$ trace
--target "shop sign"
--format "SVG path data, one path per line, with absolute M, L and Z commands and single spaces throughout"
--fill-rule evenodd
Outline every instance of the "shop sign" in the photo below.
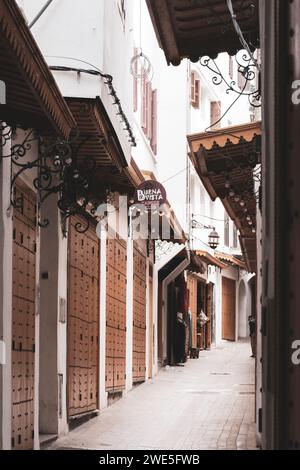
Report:
M 166 203 L 167 196 L 166 195 L 166 191 L 162 184 L 156 181 L 150 180 L 142 182 L 136 190 L 134 200 L 135 204 L 142 204 L 148 207 L 156 206 L 160 206 Z

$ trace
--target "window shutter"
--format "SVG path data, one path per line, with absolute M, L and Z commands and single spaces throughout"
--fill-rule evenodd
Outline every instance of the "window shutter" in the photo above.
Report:
M 138 80 L 135 75 L 134 77 L 133 75 L 133 110 L 135 113 L 138 109 Z M 134 66 L 134 72 L 136 76 L 138 72 L 138 65 L 137 61 L 135 61 Z M 134 48 L 134 56 L 137 56 L 138 52 L 138 48 Z
M 146 97 L 147 105 L 147 119 L 146 134 L 149 140 L 151 141 L 152 135 L 152 87 L 150 82 L 148 82 L 147 85 L 147 99 Z
M 236 248 L 238 247 L 238 236 L 237 229 L 234 223 L 233 225 L 233 247 Z
M 229 217 L 227 213 L 225 213 L 224 222 L 224 245 L 228 247 L 229 247 L 230 240 L 229 239 L 229 227 L 230 223 L 229 222 Z
M 200 108 L 201 90 L 200 85 L 200 81 L 201 80 L 197 79 L 195 81 L 195 103 L 194 107 L 198 109 Z
M 229 56 L 229 76 L 232 81 L 233 79 L 233 60 L 231 56 Z
M 191 72 L 191 82 L 190 99 L 191 105 L 195 108 L 199 108 L 200 104 L 200 81 L 198 73 L 196 71 L 192 71 L 194 72 Z
M 221 117 L 221 102 L 219 101 L 215 102 L 211 102 L 211 125 L 213 129 L 216 129 L 221 127 L 221 123 L 217 121 L 219 121 Z
M 141 115 L 141 126 L 144 132 L 146 133 L 147 131 L 147 79 L 145 75 L 144 75 L 141 81 L 141 94 L 142 98 Z
M 239 86 L 240 90 L 243 90 L 246 84 L 246 80 L 242 73 L 242 70 L 239 70 L 238 73 L 238 88 Z
M 190 100 L 192 105 L 194 104 L 195 100 L 195 82 L 196 78 L 195 76 L 195 72 L 192 72 L 191 75 L 191 96 Z
M 152 150 L 155 155 L 157 154 L 157 90 L 153 90 L 152 93 L 152 137 L 150 142 Z

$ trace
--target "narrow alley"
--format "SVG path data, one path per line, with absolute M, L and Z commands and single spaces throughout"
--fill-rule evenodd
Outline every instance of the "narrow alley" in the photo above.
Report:
M 141 453 L 167 457 L 149 464 L 177 464 L 176 451 L 208 460 L 209 469 L 214 462 L 206 450 L 237 450 L 234 465 L 238 465 L 243 450 L 260 450 L 245 455 L 246 460 L 263 459 L 261 450 L 300 450 L 300 248 L 300 188 L 296 176 L 300 174 L 300 55 L 300 0 L 88 0 L 0 0 L 0 451 L 42 451 L 43 458 L 68 458 L 68 453 L 51 450 L 81 450 L 69 453 L 74 461 L 78 455 L 86 468 L 90 458 L 101 464 L 101 455 Z M 223 465 L 231 453 L 211 452 Z
M 121 400 L 105 410 L 100 415 L 69 433 L 67 437 L 61 438 L 51 448 L 58 449 L 137 450 L 224 449 L 252 450 L 256 449 L 255 438 L 254 409 L 254 375 L 255 361 L 250 356 L 250 346 L 247 341 L 231 342 L 224 342 L 220 346 L 209 351 L 201 351 L 199 359 L 189 360 L 184 367 L 168 367 L 162 369 L 153 383 L 146 383 L 134 389 Z

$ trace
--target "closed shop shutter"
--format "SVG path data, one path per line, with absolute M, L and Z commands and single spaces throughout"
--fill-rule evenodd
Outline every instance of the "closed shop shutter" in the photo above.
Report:
M 26 450 L 33 449 L 34 435 L 34 382 L 35 348 L 36 271 L 36 198 L 34 193 L 24 185 L 18 185 L 15 189 L 14 198 L 21 206 L 13 211 L 13 255 L 12 296 L 12 449 Z
M 209 348 L 211 347 L 212 337 L 212 331 L 213 313 L 212 308 L 213 310 L 213 284 L 211 283 L 207 285 L 207 312 L 206 314 L 209 320 L 207 323 L 206 336 L 206 347 Z
M 107 278 L 106 283 L 106 342 L 106 390 L 113 392 L 120 391 L 125 388 L 126 378 L 126 293 L 127 253 L 127 246 L 125 241 L 115 236 L 110 235 L 107 240 L 107 259 L 106 274 Z
M 133 382 L 135 383 L 145 381 L 146 359 L 146 257 L 141 253 L 135 244 L 134 251 L 134 271 L 133 294 Z
M 75 228 L 78 223 L 84 225 L 84 220 L 79 216 L 74 216 L 70 218 L 69 241 L 68 270 L 68 375 L 68 413 L 70 417 L 97 409 L 98 405 L 99 329 L 99 271 L 100 267 L 99 241 L 93 223 L 85 233 L 78 233 Z
M 223 277 L 222 280 L 222 339 L 234 341 L 235 339 L 235 315 L 236 293 L 236 284 L 234 280 Z
M 154 357 L 154 335 L 153 314 L 153 279 L 149 274 L 149 329 L 148 333 L 149 349 L 148 373 L 148 377 L 150 380 L 153 376 L 153 366 L 155 358 Z M 151 275 L 152 273 L 153 267 L 152 269 L 151 267 Z
M 193 348 L 197 348 L 197 281 L 194 277 L 189 275 L 188 278 L 189 301 L 189 305 L 192 317 L 192 346 Z

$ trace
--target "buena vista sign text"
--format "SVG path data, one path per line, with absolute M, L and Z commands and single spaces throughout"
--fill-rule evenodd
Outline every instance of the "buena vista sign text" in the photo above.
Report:
M 166 195 L 166 191 L 162 184 L 156 181 L 150 180 L 142 182 L 136 190 L 134 199 L 136 204 L 142 204 L 147 207 L 157 206 L 161 206 L 165 203 L 167 198 Z

